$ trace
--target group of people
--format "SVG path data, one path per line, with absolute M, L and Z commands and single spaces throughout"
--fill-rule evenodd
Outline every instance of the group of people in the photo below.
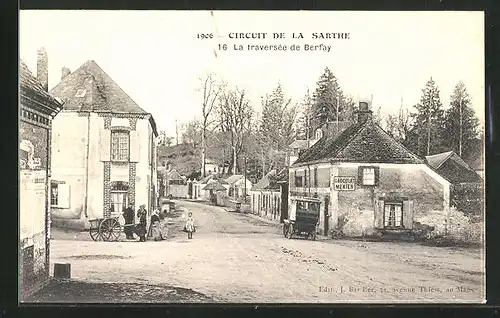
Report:
M 164 232 L 165 226 L 163 222 L 166 216 L 165 213 L 160 216 L 159 211 L 155 209 L 151 216 L 149 230 L 147 227 L 147 212 L 145 205 L 141 205 L 136 215 L 134 212 L 133 206 L 131 203 L 123 212 L 123 216 L 125 221 L 124 230 L 127 239 L 131 240 L 135 239 L 134 234 L 139 235 L 139 242 L 146 242 L 146 235 L 156 241 L 166 240 L 167 236 Z M 192 235 L 195 230 L 194 219 L 190 211 L 183 230 L 188 233 L 188 239 L 192 239 Z M 135 225 L 135 216 L 137 216 L 139 223 Z

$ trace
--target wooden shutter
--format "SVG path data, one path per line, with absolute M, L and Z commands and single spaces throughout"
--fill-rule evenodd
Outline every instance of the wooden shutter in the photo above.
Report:
M 374 185 L 377 186 L 379 185 L 380 170 L 380 167 L 373 167 L 374 171 L 374 178 L 375 176 Z
M 140 154 L 140 142 L 138 136 L 137 131 L 130 131 L 130 150 L 129 148 L 130 154 L 130 162 L 139 162 Z
M 358 184 L 359 186 L 363 186 L 363 168 L 365 167 L 361 166 L 358 166 Z
M 413 203 L 415 203 L 411 200 L 408 200 L 403 202 L 403 225 L 405 229 L 412 229 L 413 227 Z
M 375 200 L 374 222 L 374 227 L 378 229 L 382 229 L 384 226 L 384 201 L 382 200 Z
M 100 160 L 103 161 L 110 161 L 111 143 L 111 131 L 109 130 L 103 129 L 105 130 L 101 130 L 100 135 L 99 145 L 100 147 Z
M 71 186 L 67 184 L 59 184 L 58 187 L 58 199 L 57 206 L 61 208 L 70 208 L 70 196 L 71 198 L 70 192 Z

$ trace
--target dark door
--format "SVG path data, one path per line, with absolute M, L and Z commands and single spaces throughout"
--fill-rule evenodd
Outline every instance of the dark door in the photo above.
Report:
M 288 183 L 282 183 L 281 186 L 281 213 L 280 222 L 283 222 L 284 219 L 288 219 Z
M 328 236 L 329 228 L 329 215 L 328 217 L 329 211 L 329 198 L 325 196 L 325 200 L 324 205 L 325 203 L 324 212 L 324 235 L 327 236 Z
M 193 184 L 194 183 L 190 182 L 188 184 L 188 197 L 191 198 L 192 198 L 193 190 Z

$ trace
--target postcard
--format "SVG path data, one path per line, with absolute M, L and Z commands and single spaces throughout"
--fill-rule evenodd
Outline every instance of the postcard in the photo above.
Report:
M 485 303 L 484 20 L 483 12 L 325 11 L 20 11 L 19 191 L 20 195 L 19 294 L 22 303 L 344 303 L 396 304 L 407 303 Z

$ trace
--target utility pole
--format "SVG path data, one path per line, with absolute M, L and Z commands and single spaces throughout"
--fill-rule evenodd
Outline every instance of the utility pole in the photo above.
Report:
M 243 192 L 244 199 L 244 203 L 246 203 L 247 195 L 246 180 L 247 182 L 247 160 L 246 155 L 245 153 L 244 162 L 244 194 Z
M 175 119 L 175 123 L 176 135 L 176 145 L 180 144 L 179 143 L 178 132 L 178 128 L 177 119 Z
M 459 114 L 460 118 L 459 127 L 459 157 L 462 157 L 462 129 L 463 121 L 462 102 L 462 94 L 461 94 L 459 103 Z
M 339 129 L 339 94 L 337 90 L 336 95 L 336 134 L 338 137 Z

